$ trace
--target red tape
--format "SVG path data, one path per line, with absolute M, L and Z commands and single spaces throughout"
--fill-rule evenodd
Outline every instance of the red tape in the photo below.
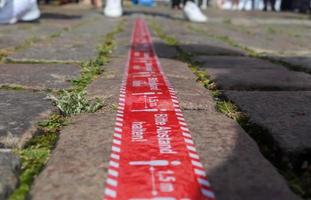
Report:
M 176 96 L 174 90 L 170 85 L 162 70 L 152 44 L 152 39 L 146 24 L 142 19 L 137 19 L 135 25 L 132 36 L 132 45 L 129 54 L 128 64 L 121 87 L 111 155 L 106 183 L 105 195 L 104 199 L 118 199 L 123 200 L 127 199 L 136 200 L 173 200 L 178 199 L 185 200 L 199 200 L 203 199 L 214 200 L 215 196 L 206 177 L 204 168 L 200 161 L 189 130 L 182 113 Z

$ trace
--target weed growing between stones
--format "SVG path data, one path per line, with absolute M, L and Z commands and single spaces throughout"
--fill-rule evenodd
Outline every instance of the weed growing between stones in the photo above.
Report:
M 19 185 L 17 189 L 13 193 L 8 200 L 25 200 L 30 190 L 32 184 L 36 175 L 38 175 L 48 160 L 52 149 L 56 143 L 58 137 L 58 133 L 61 127 L 63 127 L 67 123 L 65 118 L 59 115 L 53 115 L 47 120 L 43 121 L 38 124 L 41 134 L 34 136 L 25 146 L 25 148 L 19 150 L 15 150 L 15 153 L 19 155 L 21 160 L 22 165 L 21 172 L 19 179 Z
M 84 112 L 94 112 L 102 106 L 102 103 L 97 100 L 93 101 L 89 101 L 86 96 L 86 88 L 102 71 L 101 66 L 108 63 L 110 54 L 115 46 L 114 37 L 116 34 L 122 31 L 121 27 L 124 23 L 120 23 L 116 29 L 105 37 L 102 45 L 98 49 L 98 55 L 96 59 L 82 64 L 82 73 L 79 79 L 72 80 L 73 87 L 70 89 L 57 92 L 57 95 L 49 97 L 54 100 L 56 105 L 61 111 L 62 115 L 56 114 L 50 116 L 49 119 L 39 122 L 38 125 L 39 134 L 35 135 L 30 141 L 28 141 L 24 148 L 15 150 L 16 154 L 21 158 L 22 168 L 19 178 L 19 185 L 9 198 L 9 200 L 23 200 L 28 199 L 31 186 L 35 178 L 41 171 L 47 162 L 51 154 L 51 152 L 57 142 L 60 129 L 64 126 L 68 124 L 69 118 L 70 116 Z
M 86 96 L 86 92 L 84 90 L 80 91 L 73 92 L 69 92 L 65 90 L 61 90 L 61 94 L 58 98 L 54 96 L 50 97 L 55 103 L 58 108 L 64 116 L 69 116 L 78 114 L 84 112 L 95 112 L 103 106 L 102 102 L 98 99 L 96 99 L 93 101 L 88 100 Z
M 0 62 L 1 64 L 4 60 L 4 58 L 8 56 L 11 52 L 11 50 L 7 49 L 0 49 Z
M 222 113 L 238 122 L 241 127 L 256 141 L 262 154 L 274 165 L 287 181 L 290 188 L 297 194 L 307 200 L 311 200 L 311 172 L 310 165 L 306 165 L 307 169 L 301 170 L 294 170 L 290 162 L 283 160 L 278 145 L 272 142 L 273 140 L 267 130 L 251 122 L 249 116 L 238 108 L 234 103 L 227 99 L 217 87 L 215 83 L 209 79 L 208 72 L 200 70 L 200 63 L 193 61 L 193 55 L 179 47 L 179 43 L 176 39 L 169 36 L 164 33 L 156 22 L 152 21 L 150 24 L 158 36 L 168 44 L 175 47 L 178 53 L 178 59 L 188 64 L 188 66 L 198 78 L 197 81 L 202 83 L 204 87 L 210 90 L 216 102 L 216 109 Z M 246 47 L 244 47 L 236 43 L 227 36 L 216 36 L 212 35 L 212 37 L 221 40 L 234 47 L 238 47 L 246 52 L 248 56 L 272 61 L 271 60 L 258 54 L 254 51 Z M 200 29 L 198 29 L 197 32 L 208 34 Z M 293 69 L 293 66 L 286 65 L 286 67 Z

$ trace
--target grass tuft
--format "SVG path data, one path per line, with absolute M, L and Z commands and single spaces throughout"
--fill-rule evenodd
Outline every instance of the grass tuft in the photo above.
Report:
M 93 101 L 88 100 L 86 96 L 86 92 L 84 90 L 80 91 L 72 91 L 62 90 L 60 95 L 58 96 L 60 97 L 50 96 L 50 97 L 55 103 L 64 116 L 70 116 L 85 112 L 95 112 L 103 106 L 103 104 L 98 98 Z

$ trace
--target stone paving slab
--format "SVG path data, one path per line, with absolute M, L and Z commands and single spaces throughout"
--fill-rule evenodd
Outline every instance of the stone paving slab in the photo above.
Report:
M 36 93 L 25 91 L 7 91 L 1 90 L 0 93 L 0 147 L 20 147 L 37 131 L 36 127 L 36 123 L 41 120 L 47 118 L 55 109 L 52 105 L 52 103 L 45 99 L 47 94 L 36 92 Z
M 182 109 L 187 110 L 214 110 L 215 105 L 214 104 L 213 98 L 209 95 L 209 91 L 202 87 L 201 87 L 200 83 L 197 83 L 193 80 L 188 80 L 177 78 L 173 78 L 169 77 L 169 80 L 175 90 L 176 93 L 179 99 L 180 105 Z
M 298 67 L 298 69 L 311 73 L 311 56 L 292 56 L 290 57 L 276 57 L 277 60 L 285 61 L 285 62 Z
M 175 91 L 178 96 L 181 108 L 185 110 L 215 110 L 215 106 L 214 101 L 209 92 L 209 91 L 202 87 L 201 84 L 196 82 L 196 77 L 187 66 L 187 65 L 179 61 L 166 59 L 160 59 L 160 62 L 165 73 L 173 87 Z
M 183 111 L 187 122 L 193 134 L 193 138 L 202 162 L 206 168 L 206 172 L 218 200 L 226 200 L 230 199 L 239 200 L 260 200 L 264 199 L 271 200 L 279 199 L 286 200 L 291 200 L 300 199 L 291 192 L 282 176 L 277 171 L 261 154 L 256 144 L 240 127 L 237 123 L 230 119 L 219 113 L 208 111 Z
M 78 27 L 77 28 L 63 34 L 59 37 L 49 40 L 41 42 L 34 44 L 31 48 L 25 49 L 14 54 L 8 57 L 9 60 L 16 61 L 55 61 L 76 62 L 83 61 L 95 58 L 97 55 L 97 48 L 101 43 L 105 35 L 113 30 L 114 27 L 118 24 L 119 20 L 110 20 L 101 16 L 97 16 L 97 18 L 93 19 L 92 22 L 87 23 Z
M 237 48 L 235 48 L 221 41 L 208 37 L 201 33 L 197 33 L 189 28 L 190 24 L 185 21 L 170 20 L 158 17 L 154 17 L 160 27 L 168 35 L 173 36 L 179 43 L 180 48 L 187 52 L 196 54 L 215 55 L 236 55 L 238 56 L 245 55 L 244 52 Z
M 19 158 L 17 158 L 14 154 L 9 151 L 0 149 L 0 200 L 4 200 L 7 199 L 10 194 L 11 194 L 18 183 L 18 174 L 20 166 L 20 163 Z
M 286 52 L 293 52 L 291 53 L 308 51 L 308 45 L 303 45 L 309 42 L 309 38 L 302 39 L 298 39 L 294 37 L 289 35 L 286 31 L 284 32 L 273 29 L 273 26 L 258 26 L 259 28 L 254 27 L 240 26 L 233 25 L 229 23 L 210 23 L 205 26 L 200 26 L 196 24 L 193 25 L 194 28 L 202 30 L 202 34 L 210 34 L 220 38 L 218 39 L 230 43 L 232 42 L 241 46 L 252 50 L 258 53 L 261 53 L 286 54 Z M 290 29 L 290 27 L 287 28 Z
M 178 52 L 176 48 L 168 45 L 159 38 L 154 36 L 157 34 L 153 34 L 153 42 L 154 48 L 156 52 L 158 57 L 161 58 L 176 58 L 178 54 Z
M 196 80 L 197 78 L 190 69 L 189 69 L 187 64 L 177 60 L 171 59 L 162 59 L 160 58 L 159 60 L 162 67 L 167 77 L 183 79 Z
M 101 76 L 94 81 L 88 86 L 87 91 L 88 97 L 92 99 L 97 98 L 101 99 L 104 103 L 105 105 L 108 104 L 113 104 L 117 105 L 118 99 L 118 94 L 119 94 L 121 78 L 111 79 L 106 79 L 105 77 Z
M 134 24 L 134 20 L 131 18 L 129 18 L 123 17 L 122 20 L 126 21 L 126 24 L 123 24 L 122 28 L 123 30 L 115 36 L 116 46 L 117 46 L 113 51 L 111 55 L 112 59 L 113 58 L 123 57 L 128 55 L 129 49 L 131 45 L 132 26 Z
M 78 65 L 70 64 L 0 64 L 0 87 L 4 85 L 20 85 L 27 88 L 36 89 L 63 89 L 67 88 L 71 86 L 69 80 L 76 78 L 80 75 L 80 69 Z
M 64 29 L 68 29 L 81 23 L 81 21 L 76 19 L 74 20 L 60 20 L 62 19 L 54 20 L 47 20 L 43 19 L 38 23 L 34 23 L 18 24 L 11 26 L 5 26 L 4 28 L 9 27 L 4 31 L 1 26 L 0 36 L 0 49 L 16 48 L 22 45 L 29 40 L 37 40 L 35 41 L 47 39 L 55 34 L 60 34 Z
M 40 6 L 41 14 L 40 20 L 38 22 L 28 23 L 18 23 L 13 25 L 7 26 L 1 26 L 0 37 L 0 49 L 14 48 L 21 45 L 28 40 L 42 40 L 47 39 L 52 36 L 56 34 L 56 35 L 66 30 L 69 30 L 74 27 L 85 22 L 90 19 L 101 15 L 88 8 L 84 8 L 74 5 L 72 8 L 50 6 Z
M 104 192 L 104 183 L 108 167 L 112 142 L 112 135 L 114 128 L 114 123 L 115 113 L 106 113 L 88 114 L 82 115 L 73 119 L 71 124 L 61 131 L 57 145 L 46 167 L 36 180 L 32 188 L 31 194 L 32 200 L 53 200 L 57 199 L 66 200 L 77 200 L 102 199 Z
M 216 68 L 243 69 L 275 69 L 286 70 L 285 68 L 280 65 L 274 64 L 270 62 L 260 59 L 252 58 L 248 57 L 228 56 L 195 56 L 193 60 L 202 63 L 202 66 L 200 66 L 201 69 L 210 68 Z
M 299 159 L 299 156 L 310 152 L 311 148 L 311 136 L 310 138 L 311 128 L 310 122 L 311 118 L 311 109 L 310 105 L 311 99 L 311 92 L 308 91 L 300 92 L 249 92 L 227 91 L 226 90 L 225 95 L 241 108 L 245 112 L 249 114 L 251 122 L 255 123 L 266 129 L 285 157 L 292 157 L 289 159 L 295 160 L 295 158 Z
M 201 38 L 200 41 L 194 41 L 193 38 L 198 38 L 197 36 L 189 35 L 188 37 L 192 38 L 192 40 L 187 43 L 183 42 L 187 40 L 185 35 L 175 37 L 182 43 L 178 46 L 186 52 L 188 52 L 194 54 L 214 55 L 230 55 L 241 56 L 245 55 L 242 51 L 238 50 L 234 50 L 228 46 L 222 44 L 218 44 L 220 43 L 213 40 L 209 40 L 206 38 Z
M 217 85 L 220 89 L 229 90 L 311 90 L 311 75 L 301 72 L 297 72 L 285 70 L 283 68 L 267 69 L 249 69 L 243 68 L 238 69 L 226 68 L 206 68 L 211 80 L 215 81 Z

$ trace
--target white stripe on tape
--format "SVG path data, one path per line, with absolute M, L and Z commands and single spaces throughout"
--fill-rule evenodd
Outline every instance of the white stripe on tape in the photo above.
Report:
M 115 198 L 116 196 L 116 191 L 114 190 L 112 190 L 108 188 L 105 189 L 105 194 L 108 196 Z

